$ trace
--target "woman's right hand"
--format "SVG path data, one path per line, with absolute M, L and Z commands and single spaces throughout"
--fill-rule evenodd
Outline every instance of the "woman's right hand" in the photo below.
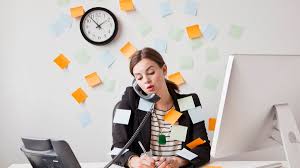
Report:
M 140 157 L 136 156 L 132 157 L 129 161 L 128 166 L 131 168 L 155 168 L 155 160 L 152 158 L 146 155 L 141 155 Z

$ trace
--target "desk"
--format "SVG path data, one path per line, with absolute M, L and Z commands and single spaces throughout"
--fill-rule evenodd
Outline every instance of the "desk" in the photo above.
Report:
M 272 163 L 277 163 L 280 161 L 215 161 L 205 166 L 222 166 L 222 168 L 254 168 L 258 166 L 261 166 Z M 92 162 L 88 163 L 81 163 L 82 168 L 102 168 L 105 166 L 106 162 Z M 29 165 L 31 164 L 12 164 L 12 165 L 7 168 L 33 168 Z M 284 165 L 284 168 L 287 168 L 287 162 L 285 161 L 280 162 Z M 113 168 L 120 168 L 120 166 L 116 166 L 114 165 L 110 167 Z

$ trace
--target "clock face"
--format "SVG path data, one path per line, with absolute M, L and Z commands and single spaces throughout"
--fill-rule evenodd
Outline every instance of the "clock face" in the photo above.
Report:
M 113 14 L 113 13 L 108 10 L 104 8 L 98 7 L 89 10 L 85 13 L 81 19 L 80 26 L 81 32 L 85 39 L 91 43 L 93 44 L 100 45 L 106 44 L 113 40 L 113 39 L 116 35 L 117 34 L 118 26 L 116 18 Z

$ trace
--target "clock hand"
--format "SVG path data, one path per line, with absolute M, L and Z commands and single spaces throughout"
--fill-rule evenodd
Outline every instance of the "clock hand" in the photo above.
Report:
M 100 25 L 91 17 L 89 18 L 97 25 L 96 28 L 100 28 L 101 30 L 101 25 Z
M 101 27 L 101 25 L 108 21 L 108 19 L 104 21 L 97 26 L 98 27 L 102 28 Z

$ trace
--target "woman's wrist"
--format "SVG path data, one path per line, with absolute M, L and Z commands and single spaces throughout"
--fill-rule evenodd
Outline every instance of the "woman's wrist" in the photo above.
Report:
M 178 157 L 174 157 L 175 161 L 178 163 L 179 167 L 182 167 L 188 165 L 189 161 L 185 159 Z

